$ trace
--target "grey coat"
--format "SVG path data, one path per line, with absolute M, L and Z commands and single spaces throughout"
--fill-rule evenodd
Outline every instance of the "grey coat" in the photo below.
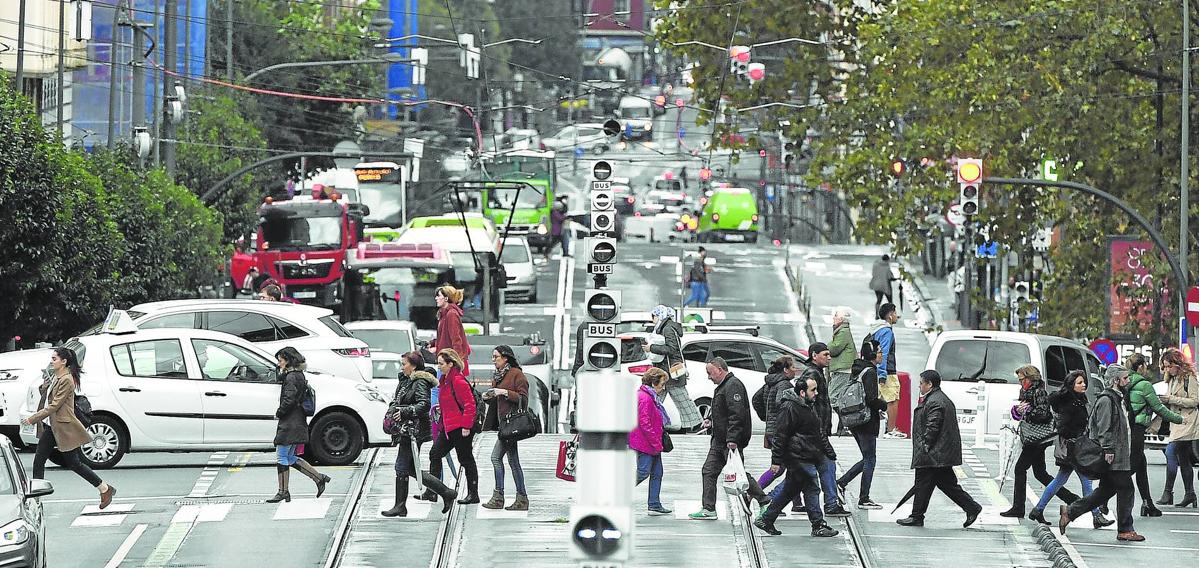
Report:
M 681 347 L 681 336 L 683 332 L 682 325 L 670 319 L 662 326 L 660 333 L 664 339 L 664 343 L 650 345 L 649 350 L 656 354 L 663 355 L 663 360 L 653 365 L 665 371 L 669 376 L 671 366 L 683 362 Z M 671 380 L 675 383 L 685 384 L 685 378 L 682 382 Z
M 1111 465 L 1113 471 L 1131 471 L 1131 436 L 1123 393 L 1117 390 L 1107 388 L 1097 399 L 1088 424 L 1088 435 L 1108 453 L 1114 454 L 1114 459 Z
M 935 388 L 923 397 L 922 402 L 916 407 L 913 419 L 912 447 L 913 451 L 911 468 L 950 467 L 963 464 L 961 438 L 956 413 L 956 409 L 951 399 L 939 388 Z
M 308 385 L 304 372 L 297 370 L 290 370 L 284 375 L 280 393 L 280 399 L 279 406 L 275 414 L 278 419 L 277 431 L 274 440 L 276 446 L 303 444 L 308 443 L 308 431 L 307 418 L 304 413 L 301 403 Z

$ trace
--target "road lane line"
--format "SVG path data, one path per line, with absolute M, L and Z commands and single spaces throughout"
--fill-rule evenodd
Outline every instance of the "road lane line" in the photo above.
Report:
M 1067 555 L 1077 568 L 1090 568 L 1076 547 L 1066 535 L 1054 530 L 1051 525 L 1049 533 L 1060 542 Z M 1027 500 L 1035 506 L 1037 504 L 1041 494 L 1030 485 L 1026 485 L 1026 494 Z M 1084 514 L 1080 519 L 1090 516 Z M 1049 517 L 1053 520 L 1053 514 Z
M 103 568 L 118 568 L 125 559 L 133 547 L 149 526 L 146 524 L 137 524 Z

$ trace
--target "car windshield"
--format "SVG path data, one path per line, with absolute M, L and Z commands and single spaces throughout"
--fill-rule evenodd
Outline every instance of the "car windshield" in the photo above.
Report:
M 621 109 L 621 114 L 623 118 L 646 119 L 651 118 L 651 110 L 647 107 L 628 107 Z
M 357 319 L 409 321 L 422 328 L 432 323 L 432 327 L 436 326 L 435 290 L 442 285 L 452 283 L 452 273 L 448 267 L 382 267 L 361 269 L 350 275 L 352 280 L 361 279 L 360 283 L 354 282 L 350 296 Z M 411 348 L 405 351 L 383 350 L 399 353 L 408 352 Z
M 1015 369 L 1031 363 L 1029 348 L 1025 344 L 1019 343 L 980 339 L 947 340 L 938 354 L 935 367 L 945 381 L 981 381 L 1016 384 Z
M 299 250 L 303 249 L 330 250 L 339 248 L 341 244 L 341 216 L 317 217 L 290 217 L 272 217 L 264 220 L 261 226 L 265 243 L 269 243 L 270 250 Z
M 529 187 L 521 187 L 519 188 L 508 188 L 490 189 L 488 193 L 489 206 L 494 209 L 505 210 L 512 209 L 514 202 L 517 209 L 539 208 L 544 205 L 544 198 L 540 193 Z
M 527 247 L 523 242 L 517 241 L 510 241 L 504 244 L 501 259 L 501 263 L 528 263 L 532 261 Z
M 356 329 L 351 332 L 358 338 L 367 343 L 371 351 L 383 351 L 398 354 L 403 354 L 413 351 L 414 347 L 410 334 L 402 330 L 390 329 Z
M 400 214 L 401 201 L 400 197 L 404 187 L 398 183 L 360 183 L 358 190 L 360 194 L 361 202 L 369 208 L 369 214 L 363 218 L 365 223 L 369 225 L 384 225 L 397 227 L 403 224 Z

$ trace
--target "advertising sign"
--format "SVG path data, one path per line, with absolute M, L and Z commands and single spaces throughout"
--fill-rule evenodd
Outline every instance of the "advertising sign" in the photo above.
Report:
M 1164 321 L 1173 321 L 1173 308 L 1166 282 L 1155 282 L 1149 266 L 1159 261 L 1150 257 L 1158 254 L 1151 242 L 1122 237 L 1109 237 L 1109 269 L 1107 325 L 1108 335 L 1113 337 L 1130 334 L 1143 334 L 1151 328 L 1153 320 L 1154 301 L 1160 302 Z

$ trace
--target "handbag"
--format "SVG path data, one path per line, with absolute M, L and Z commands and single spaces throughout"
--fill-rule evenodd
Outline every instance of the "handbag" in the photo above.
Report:
M 555 470 L 555 474 L 557 478 L 570 482 L 574 482 L 575 478 L 577 453 L 580 438 L 577 434 L 572 440 L 560 440 L 557 462 Z
M 537 415 L 529 411 L 526 404 L 506 414 L 502 419 L 498 434 L 499 439 L 505 442 L 515 442 L 531 438 L 540 433 L 542 427 L 541 422 Z
M 1097 442 L 1087 436 L 1087 434 L 1067 441 L 1067 455 L 1070 462 L 1081 475 L 1093 479 L 1099 478 L 1108 472 L 1111 466 L 1104 458 L 1104 450 Z
M 74 408 L 75 416 L 85 429 L 93 423 L 93 411 L 90 402 L 86 396 L 81 394 L 74 395 Z
M 662 453 L 670 453 L 673 449 L 673 443 L 669 434 L 663 429 L 662 436 Z
M 689 375 L 685 362 L 679 362 L 671 365 L 669 374 L 671 379 L 678 381 L 686 381 Z
M 1043 424 L 1031 422 L 1027 419 L 1021 421 L 1018 430 L 1019 437 L 1022 444 L 1026 446 L 1038 445 L 1048 440 L 1057 435 L 1051 424 Z

